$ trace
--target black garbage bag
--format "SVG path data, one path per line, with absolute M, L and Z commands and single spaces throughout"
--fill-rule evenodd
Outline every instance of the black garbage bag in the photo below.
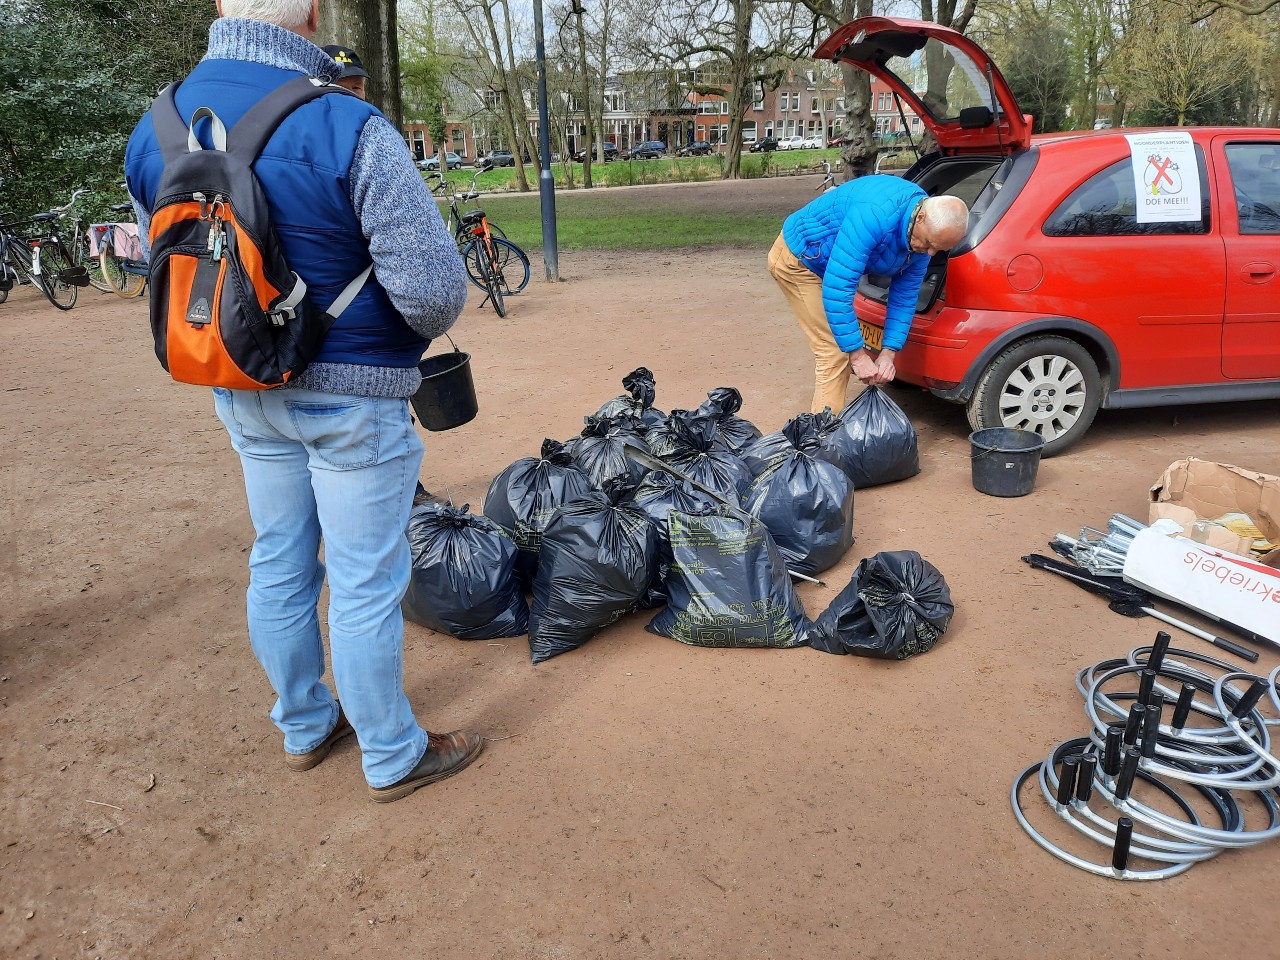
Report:
M 798 415 L 787 422 L 780 431 L 762 436 L 742 452 L 740 456 L 755 478 L 773 469 L 796 449 L 795 443 L 788 436 L 788 430 L 797 430 L 814 437 L 816 444 L 811 451 L 811 456 L 843 468 L 843 455 L 830 438 L 830 434 L 840 423 L 827 409 L 824 413 L 832 420 L 823 419 L 822 416 L 806 412 Z M 823 426 L 829 426 L 828 430 L 824 433 Z M 830 426 L 831 421 L 836 420 L 834 425 Z
M 401 606 L 406 619 L 465 640 L 483 640 L 522 635 L 528 630 L 528 606 L 514 570 L 518 551 L 514 541 L 494 521 L 482 515 L 469 515 L 469 504 L 457 509 L 450 504 L 425 502 L 413 508 L 406 531 L 412 558 L 411 578 Z
M 630 501 L 634 488 L 621 479 L 607 479 L 604 491 L 591 491 L 560 506 L 544 532 L 529 621 L 531 660 L 536 664 L 583 645 L 598 631 L 636 607 L 654 578 L 657 562 L 655 530 L 647 516 Z
M 890 659 L 902 659 L 929 651 L 949 626 L 954 609 L 948 585 L 938 569 L 914 551 L 879 552 L 859 563 L 849 584 L 813 624 L 808 637 L 809 645 L 824 652 Z
M 740 453 L 762 436 L 761 432 L 754 424 L 736 415 L 742 406 L 743 399 L 740 390 L 730 387 L 713 388 L 708 394 L 708 400 L 699 406 L 696 412 L 713 418 L 717 432 L 731 452 Z
M 916 432 L 901 408 L 877 386 L 870 386 L 846 405 L 837 418 L 842 423 L 832 431 L 824 433 L 824 439 L 834 444 L 840 452 L 843 467 L 858 489 L 908 478 L 920 473 Z
M 737 455 L 727 449 L 714 418 L 704 413 L 677 410 L 668 415 L 667 426 L 673 440 L 664 459 L 694 481 L 717 492 L 734 504 L 740 504 L 750 485 L 752 478 L 750 470 Z
M 536 572 L 542 532 L 557 507 L 564 502 L 579 497 L 592 489 L 592 480 L 577 467 L 565 445 L 551 439 L 544 439 L 540 457 L 522 458 L 503 470 L 492 482 L 485 499 L 484 515 L 495 521 L 513 540 L 519 551 L 516 562 L 516 572 L 522 586 L 529 586 Z
M 636 416 L 648 427 L 661 425 L 665 418 L 665 414 L 653 407 L 656 391 L 654 375 L 646 367 L 639 367 L 623 378 L 622 383 L 627 393 L 605 403 L 594 416 L 603 418 L 612 417 L 622 413 L 627 413 Z
M 673 510 L 669 516 L 669 537 L 674 560 L 667 578 L 668 606 L 654 616 L 645 629 L 690 645 L 714 647 L 793 647 L 803 645 L 810 627 L 781 555 L 764 525 L 745 514 L 719 505 L 692 512 Z
M 612 478 L 625 479 L 633 485 L 640 483 L 648 469 L 625 456 L 624 444 L 630 443 L 649 453 L 648 446 L 641 435 L 641 421 L 627 413 L 612 417 L 585 417 L 586 425 L 579 436 L 570 442 L 569 447 L 575 464 L 589 477 L 596 488 L 603 489 L 605 482 Z
M 693 512 L 706 507 L 714 507 L 718 504 L 713 497 L 664 471 L 652 470 L 634 494 L 634 504 L 650 518 L 655 528 L 658 569 L 653 582 L 639 605 L 640 609 L 651 609 L 666 602 L 665 581 L 673 561 L 669 535 L 669 515 L 674 510 Z
M 813 416 L 791 420 L 782 431 L 791 449 L 754 480 L 746 500 L 746 509 L 766 525 L 790 570 L 809 576 L 835 566 L 854 542 L 854 485 L 839 466 L 819 459 L 820 445 Z

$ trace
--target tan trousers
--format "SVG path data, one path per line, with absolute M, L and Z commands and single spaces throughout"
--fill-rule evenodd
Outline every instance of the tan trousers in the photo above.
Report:
M 815 360 L 815 389 L 812 401 L 812 412 L 818 413 L 828 406 L 837 413 L 843 408 L 851 371 L 848 356 L 837 346 L 826 318 L 822 300 L 822 280 L 793 256 L 780 233 L 769 254 L 769 269 L 794 313 L 801 329 L 809 341 Z

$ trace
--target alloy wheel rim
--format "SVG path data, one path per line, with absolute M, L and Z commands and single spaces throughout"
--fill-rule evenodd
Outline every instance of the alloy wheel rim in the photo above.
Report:
M 1013 371 L 1002 386 L 999 397 L 999 414 L 1002 425 L 1034 432 L 1048 443 L 1068 433 L 1083 417 L 1087 399 L 1087 387 L 1084 376 L 1078 367 L 1065 357 L 1054 355 L 1041 355 L 1026 360 Z

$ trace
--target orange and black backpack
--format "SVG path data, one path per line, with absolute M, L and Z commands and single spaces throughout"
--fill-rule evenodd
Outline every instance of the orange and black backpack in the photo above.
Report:
M 313 304 L 304 281 L 289 269 L 270 217 L 266 197 L 251 166 L 278 126 L 294 109 L 322 95 L 349 92 L 301 76 L 284 84 L 260 100 L 229 130 L 208 106 L 197 109 L 188 124 L 182 120 L 174 101 L 175 83 L 156 97 L 151 109 L 154 131 L 165 162 L 150 213 L 150 314 L 157 358 L 177 382 L 246 390 L 270 389 L 295 378 L 318 352 L 331 325 L 355 297 L 370 274 L 372 266 L 356 277 L 325 312 Z M 194 133 L 197 123 L 208 117 L 214 148 L 205 150 Z

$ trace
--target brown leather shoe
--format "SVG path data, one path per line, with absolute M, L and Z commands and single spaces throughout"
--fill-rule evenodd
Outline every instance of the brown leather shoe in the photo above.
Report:
M 337 721 L 332 731 L 319 745 L 310 751 L 300 754 L 286 754 L 286 764 L 292 770 L 301 772 L 309 770 L 321 763 L 329 754 L 334 744 L 341 739 L 353 733 L 353 728 L 339 706 L 339 711 Z
M 369 792 L 373 801 L 382 803 L 395 801 L 409 795 L 420 787 L 440 781 L 460 771 L 470 764 L 482 751 L 485 741 L 481 734 L 467 731 L 456 731 L 446 734 L 429 733 L 427 751 L 413 770 L 398 782 L 382 788 L 369 787 Z

